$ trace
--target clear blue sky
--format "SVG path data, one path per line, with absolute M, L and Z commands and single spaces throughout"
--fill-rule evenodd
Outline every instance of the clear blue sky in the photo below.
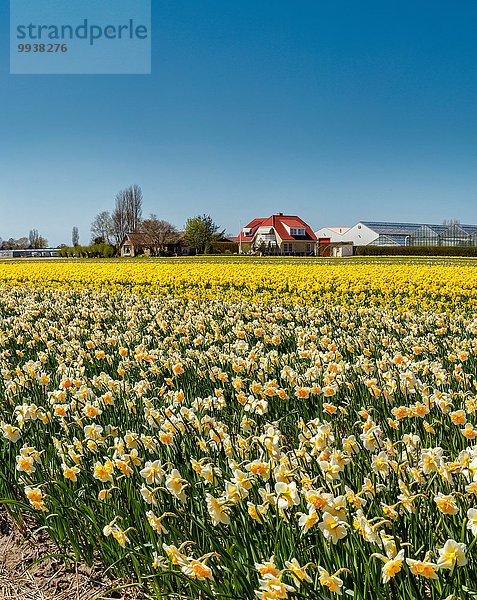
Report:
M 90 242 L 89 226 L 96 212 L 113 209 L 115 192 L 134 183 L 143 186 L 145 213 L 153 212 L 182 228 L 187 217 L 209 212 L 218 224 L 234 233 L 254 217 L 281 211 L 302 216 L 312 227 L 350 225 L 362 219 L 436 222 L 453 218 L 477 224 L 477 5 L 473 2 L 386 1 L 295 1 L 153 0 L 152 75 L 39 76 L 9 75 L 9 14 L 6 0 L 0 4 L 0 110 L 0 236 L 4 239 L 25 235 L 34 227 L 53 245 L 70 242 L 72 226 L 79 226 L 81 244 Z

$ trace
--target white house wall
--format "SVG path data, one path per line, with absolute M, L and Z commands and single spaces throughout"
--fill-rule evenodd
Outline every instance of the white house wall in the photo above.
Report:
M 315 232 L 315 235 L 318 239 L 323 238 L 329 238 L 331 242 L 340 242 L 347 241 L 345 238 L 346 234 L 341 234 L 337 232 L 326 227 L 324 227 Z
M 354 246 L 367 245 L 376 240 L 379 236 L 377 233 L 362 223 L 358 223 L 349 229 L 341 238 L 343 242 L 352 242 Z

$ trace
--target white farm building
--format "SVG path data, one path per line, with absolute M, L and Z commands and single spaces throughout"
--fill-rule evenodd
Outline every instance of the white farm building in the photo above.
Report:
M 374 222 L 368 221 L 362 221 L 351 227 L 324 227 L 314 233 L 320 243 L 345 242 L 352 242 L 354 247 L 367 245 L 388 246 L 477 246 L 477 225 L 467 225 L 456 223 L 448 225 L 439 225 L 411 223 Z

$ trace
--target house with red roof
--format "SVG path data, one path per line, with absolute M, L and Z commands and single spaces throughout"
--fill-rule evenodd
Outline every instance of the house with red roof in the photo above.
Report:
M 317 249 L 317 239 L 311 227 L 300 218 L 296 216 L 286 215 L 282 213 L 277 213 L 267 218 L 254 218 L 240 233 L 236 238 L 241 253 L 258 252 L 265 254 L 282 255 L 315 256 Z

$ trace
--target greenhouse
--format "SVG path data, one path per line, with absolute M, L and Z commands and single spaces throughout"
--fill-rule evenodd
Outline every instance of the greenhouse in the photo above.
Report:
M 373 222 L 362 221 L 347 231 L 343 238 L 353 242 L 354 246 L 365 245 L 390 246 L 477 246 L 477 225 L 468 225 L 457 223 L 440 225 L 412 223 Z

